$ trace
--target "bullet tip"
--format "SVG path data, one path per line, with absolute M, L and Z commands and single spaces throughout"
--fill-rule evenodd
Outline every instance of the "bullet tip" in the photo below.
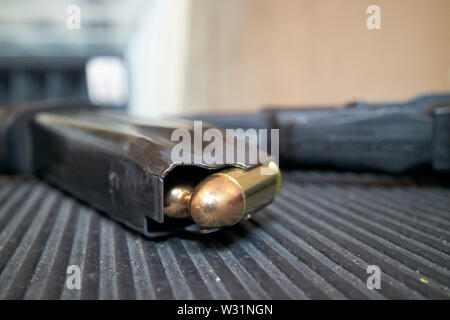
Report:
M 164 214 L 169 217 L 176 218 L 187 218 L 190 216 L 188 208 L 190 199 L 193 191 L 193 188 L 190 186 L 180 185 L 182 186 L 176 186 L 165 191 L 164 202 Z
M 189 209 L 192 218 L 198 225 L 209 228 L 229 226 L 238 222 L 243 216 L 245 208 L 245 198 L 243 190 L 237 182 L 232 178 L 219 172 L 208 177 L 199 184 L 194 190 L 190 200 Z

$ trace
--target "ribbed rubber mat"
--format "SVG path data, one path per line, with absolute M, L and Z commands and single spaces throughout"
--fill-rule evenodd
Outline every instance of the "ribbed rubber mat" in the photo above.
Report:
M 413 179 L 374 175 L 308 172 L 284 172 L 284 184 L 280 195 L 275 202 L 251 220 L 210 235 L 181 235 L 156 241 L 144 238 L 42 182 L 8 177 L 0 177 L 0 299 L 257 299 L 450 299 L 450 246 L 450 190 L 433 184 L 418 184 Z M 80 290 L 69 290 L 66 285 L 66 270 L 69 265 L 80 266 L 82 279 Z M 369 290 L 366 286 L 368 265 L 377 265 L 381 270 L 381 290 Z

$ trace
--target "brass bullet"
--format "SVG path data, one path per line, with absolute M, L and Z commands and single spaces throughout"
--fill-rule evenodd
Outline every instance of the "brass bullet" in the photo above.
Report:
M 276 163 L 272 161 L 267 164 L 256 167 L 249 170 L 245 170 L 237 168 L 227 169 L 209 176 L 199 183 L 193 192 L 189 204 L 189 211 L 192 218 L 198 225 L 208 228 L 230 226 L 240 221 L 246 214 L 257 210 L 271 202 L 278 193 L 281 187 L 281 173 Z
M 178 186 L 175 186 L 165 191 L 164 198 L 164 214 L 169 217 L 176 218 L 186 218 L 190 217 L 188 207 L 192 192 L 193 192 L 193 187 L 188 185 L 182 185 Z

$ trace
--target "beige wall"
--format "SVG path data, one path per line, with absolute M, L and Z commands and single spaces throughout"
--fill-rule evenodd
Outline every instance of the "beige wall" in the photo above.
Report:
M 191 20 L 185 93 L 186 108 L 191 111 L 207 110 L 230 111 L 254 110 L 269 104 L 289 105 L 340 103 L 359 98 L 374 100 L 404 99 L 426 91 L 442 91 L 450 89 L 450 0 L 193 0 L 191 10 Z M 374 3 L 381 7 L 382 30 L 369 31 L 366 27 L 366 7 Z

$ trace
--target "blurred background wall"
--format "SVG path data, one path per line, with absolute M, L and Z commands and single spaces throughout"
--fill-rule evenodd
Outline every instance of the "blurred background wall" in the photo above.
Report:
M 86 76 L 86 66 L 91 58 L 108 56 L 121 60 L 128 45 L 131 34 L 139 27 L 137 18 L 142 10 L 145 0 L 110 1 L 72 0 L 0 0 L 0 106 L 39 100 L 62 98 L 83 98 L 92 97 L 93 89 L 88 83 L 100 84 L 104 89 L 117 90 L 117 85 L 110 86 L 125 79 L 119 79 L 121 73 L 115 72 L 115 79 L 111 79 L 110 72 L 106 72 L 110 79 L 98 77 L 99 73 L 95 72 L 93 80 Z M 68 23 L 75 13 L 70 9 L 75 6 L 79 9 L 80 28 L 69 29 Z M 115 96 L 114 91 L 106 96 Z
M 344 103 L 354 99 L 381 100 L 405 99 L 424 92 L 434 92 L 450 90 L 450 0 L 278 0 L 193 0 L 191 4 L 190 35 L 186 70 L 185 103 L 189 111 L 203 110 L 234 111 L 254 110 L 266 105 L 288 105 L 333 104 Z M 381 30 L 367 30 L 366 21 L 369 16 L 365 11 L 372 3 L 381 7 Z
M 119 87 L 127 96 L 115 103 L 127 107 L 134 113 L 146 116 L 177 113 L 254 111 L 265 106 L 308 106 L 320 104 L 341 104 L 356 99 L 375 101 L 406 99 L 422 93 L 450 90 L 450 0 L 169 0 L 0 0 L 0 105 L 60 97 L 102 98 L 108 105 Z M 366 23 L 369 15 L 366 11 L 369 5 L 378 5 L 381 10 L 381 30 L 368 30 Z M 70 14 L 67 8 L 74 5 L 80 9 L 81 27 L 73 30 L 66 27 Z M 97 57 L 115 57 L 111 59 L 90 60 Z

